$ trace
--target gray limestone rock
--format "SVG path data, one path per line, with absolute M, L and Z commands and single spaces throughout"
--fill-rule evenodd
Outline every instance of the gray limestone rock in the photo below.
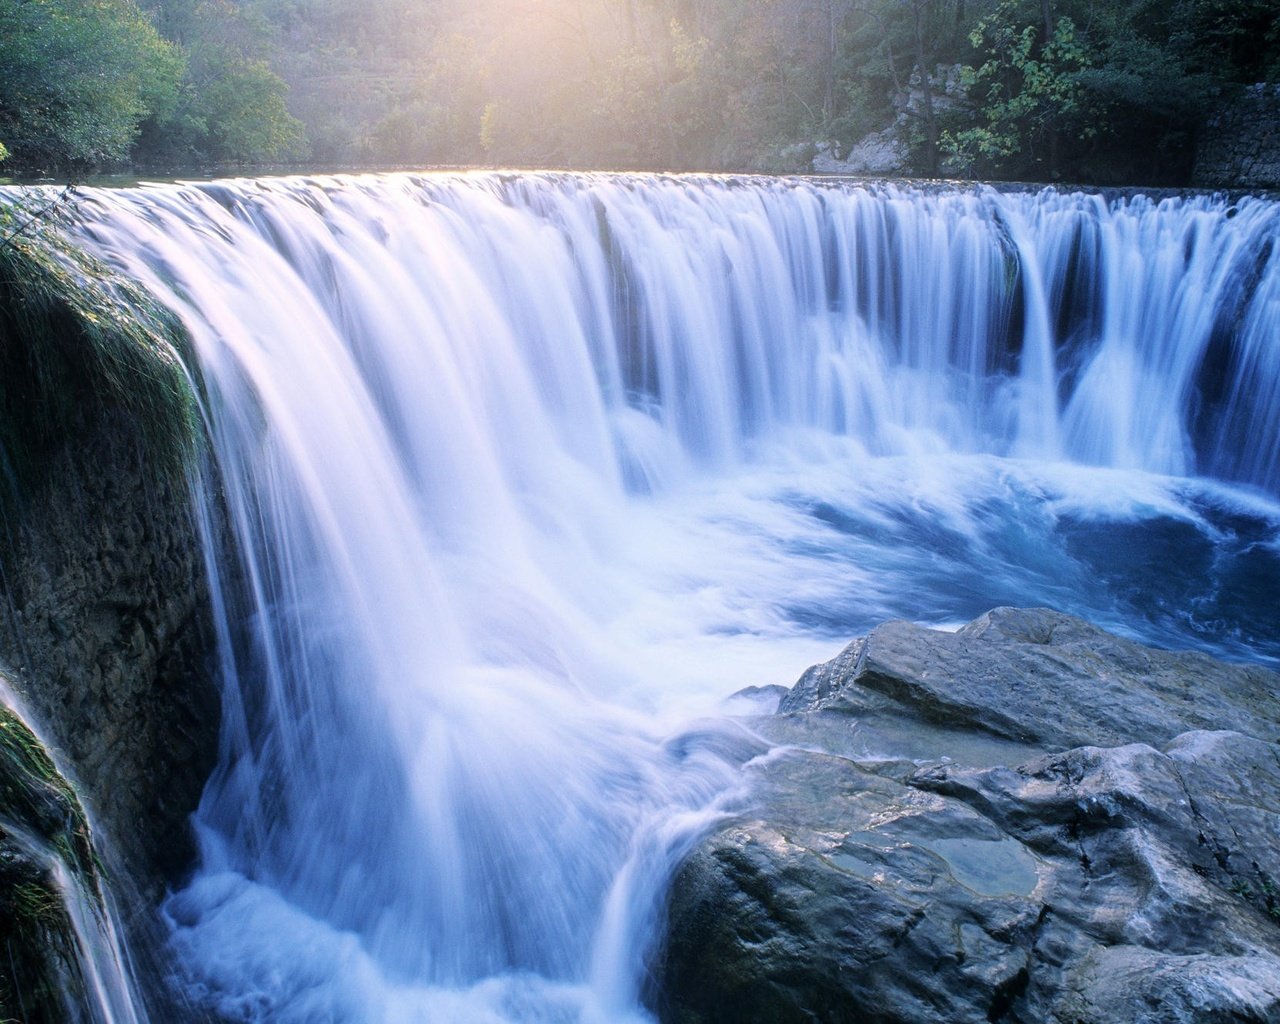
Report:
M 1280 750 L 1277 746 L 1277 676 L 1264 670 L 1150 650 L 1053 611 L 998 609 L 952 635 L 891 622 L 805 674 L 776 714 L 751 723 L 777 746 L 747 768 L 755 796 L 742 814 L 704 839 L 680 869 L 669 901 L 669 939 L 661 962 L 664 1020 L 682 1022 L 925 1022 L 1280 1021 Z

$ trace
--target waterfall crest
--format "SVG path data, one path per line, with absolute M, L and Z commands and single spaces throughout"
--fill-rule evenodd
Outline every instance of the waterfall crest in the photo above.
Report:
M 662 884 L 688 843 L 737 798 L 732 762 L 752 755 L 754 739 L 729 721 L 681 726 L 746 684 L 785 682 L 871 621 L 896 615 L 947 623 L 1000 603 L 1051 603 L 1147 639 L 1250 657 L 1279 657 L 1274 569 L 1280 560 L 1280 254 L 1280 204 L 1262 200 L 1130 198 L 646 176 L 399 175 L 222 182 L 86 192 L 77 232 L 94 251 L 143 282 L 187 320 L 202 369 L 217 473 L 239 550 L 232 565 L 210 536 L 210 571 L 230 584 L 220 598 L 226 709 L 222 761 L 199 811 L 203 868 L 165 907 L 194 996 L 238 1020 L 644 1020 L 644 959 L 659 927 Z

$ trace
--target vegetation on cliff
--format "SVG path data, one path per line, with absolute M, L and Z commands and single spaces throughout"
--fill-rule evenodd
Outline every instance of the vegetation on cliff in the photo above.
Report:
M 84 1002 L 75 934 L 60 885 L 54 875 L 53 861 L 61 861 L 71 878 L 87 892 L 98 894 L 98 869 L 83 808 L 76 795 L 35 735 L 12 710 L 0 703 L 0 940 L 6 955 L 0 962 L 0 1019 L 36 1024 L 62 1022 Z
M 0 196 L 0 380 L 0 509 L 13 510 L 42 482 L 52 454 L 93 415 L 114 407 L 127 411 L 141 426 L 150 457 L 162 471 L 181 471 L 197 436 L 198 409 L 192 382 L 179 356 L 188 340 L 180 321 L 138 288 L 66 241 L 56 227 L 70 200 L 51 192 Z

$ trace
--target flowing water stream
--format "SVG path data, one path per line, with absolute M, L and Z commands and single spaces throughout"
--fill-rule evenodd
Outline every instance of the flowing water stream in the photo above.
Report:
M 219 595 L 226 697 L 221 761 L 198 814 L 203 866 L 164 906 L 189 997 L 236 1020 L 272 1022 L 644 1021 L 645 972 L 671 868 L 700 833 L 739 798 L 724 699 L 744 686 L 785 683 L 885 617 L 953 625 L 998 604 L 1053 605 L 1150 643 L 1278 663 L 1280 646 L 1280 203 L 1200 197 L 1163 200 L 742 179 L 487 173 L 274 179 L 87 191 L 79 207 L 80 237 L 183 314 L 195 337 L 217 467 L 241 556 L 235 565 L 210 535 L 211 571 L 239 583 Z

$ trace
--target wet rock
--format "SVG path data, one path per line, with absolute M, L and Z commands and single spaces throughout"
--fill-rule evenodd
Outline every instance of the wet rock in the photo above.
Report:
M 998 609 L 952 635 L 891 622 L 807 673 L 782 701 L 781 713 L 752 723 L 778 746 L 747 768 L 755 795 L 741 815 L 703 840 L 678 872 L 669 903 L 669 940 L 662 961 L 665 1021 L 896 1021 L 1280 1021 L 1280 748 L 1276 748 L 1278 677 L 1263 670 L 1150 650 L 1055 612 Z
M 1088 744 L 1113 745 L 1134 741 L 1160 743 L 1193 728 L 1237 729 L 1273 741 L 1280 740 L 1280 704 L 1275 698 L 1276 675 L 1260 668 L 1228 665 L 1200 653 L 1166 653 L 1120 638 L 1077 618 L 1046 610 L 999 608 L 953 633 L 931 630 L 905 622 L 888 622 L 854 643 L 831 662 L 808 670 L 779 707 L 782 712 L 825 710 L 854 716 L 883 713 L 1050 749 Z
M 0 654 L 15 690 L 74 772 L 77 789 L 120 863 L 120 873 L 140 883 L 145 897 L 154 897 L 190 864 L 194 851 L 188 821 L 215 762 L 220 708 L 212 660 L 211 616 L 200 541 L 184 483 L 157 472 L 137 424 L 127 416 L 108 413 L 90 418 L 54 457 L 43 491 L 28 496 L 4 560 L 7 615 L 0 617 Z
M 69 899 L 77 899 L 91 925 L 105 927 L 106 915 L 87 820 L 70 784 L 58 771 L 42 744 L 16 714 L 0 703 L 0 943 L 6 954 L 0 958 L 0 1019 L 35 1024 L 90 1024 L 94 1020 L 91 978 L 86 976 L 85 952 L 70 914 Z

